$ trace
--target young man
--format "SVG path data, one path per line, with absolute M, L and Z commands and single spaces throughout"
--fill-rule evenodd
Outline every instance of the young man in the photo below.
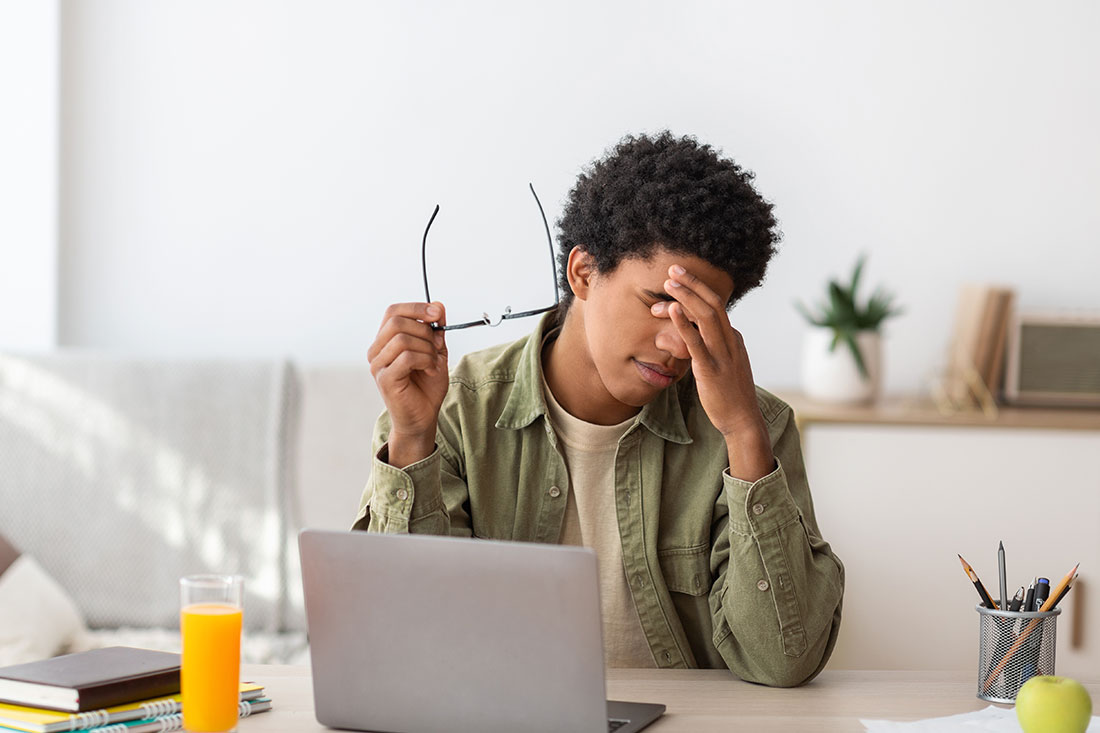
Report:
M 449 374 L 445 336 L 429 324 L 446 322 L 443 303 L 407 303 L 390 306 L 367 356 L 387 409 L 376 425 L 374 466 L 354 528 L 372 531 L 447 534 L 507 540 L 584 544 L 597 550 L 607 665 L 727 668 L 743 679 L 775 686 L 799 686 L 820 672 L 833 649 L 840 621 L 844 569 L 817 528 L 794 418 L 788 405 L 755 386 L 742 336 L 730 325 L 726 309 L 761 281 L 778 239 L 772 208 L 751 186 L 752 175 L 705 145 L 666 133 L 628 138 L 579 176 L 559 223 L 562 302 L 527 338 L 464 357 Z

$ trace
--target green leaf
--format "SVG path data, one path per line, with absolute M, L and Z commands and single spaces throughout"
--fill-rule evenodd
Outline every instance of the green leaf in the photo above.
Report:
M 837 282 L 831 281 L 829 287 L 830 302 L 832 309 L 832 326 L 841 328 L 853 325 L 856 317 L 855 305 L 850 296 Z
M 866 256 L 861 254 L 857 261 L 851 281 L 850 292 L 851 299 L 855 302 L 857 290 L 866 258 Z
M 869 323 L 868 328 L 877 329 L 886 318 L 899 314 L 901 310 L 893 306 L 893 296 L 884 290 L 879 288 L 872 297 L 868 304 L 866 316 Z
M 854 332 L 843 332 L 843 339 L 848 346 L 852 354 L 861 375 L 865 379 L 869 378 L 869 373 L 860 350 Z

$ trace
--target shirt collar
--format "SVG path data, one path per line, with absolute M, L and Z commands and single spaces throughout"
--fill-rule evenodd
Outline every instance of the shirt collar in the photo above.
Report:
M 512 390 L 496 423 L 496 427 L 504 429 L 522 429 L 541 417 L 545 417 L 548 408 L 541 388 L 544 378 L 541 357 L 543 347 L 548 337 L 553 336 L 560 328 L 556 321 L 556 312 L 550 312 L 540 318 L 538 326 L 527 338 L 518 361 Z M 642 408 L 638 422 L 656 435 L 671 442 L 689 444 L 693 442 L 687 428 L 682 409 L 683 400 L 692 398 L 694 394 L 694 381 L 689 373 L 679 382 L 661 391 L 656 398 Z

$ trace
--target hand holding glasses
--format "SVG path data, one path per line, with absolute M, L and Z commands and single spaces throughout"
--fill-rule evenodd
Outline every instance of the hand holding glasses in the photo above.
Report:
M 508 307 L 495 322 L 487 313 L 480 320 L 446 326 L 446 313 L 443 303 L 432 302 L 427 280 L 426 251 L 427 234 L 439 209 L 437 205 L 425 231 L 422 249 L 422 261 L 425 289 L 425 303 L 394 303 L 387 308 L 377 335 L 367 354 L 372 372 L 390 417 L 391 426 L 384 460 L 400 469 L 428 457 L 434 451 L 438 414 L 449 387 L 447 363 L 448 354 L 444 331 L 487 325 L 495 326 L 504 321 L 547 312 L 557 307 L 559 300 L 553 245 L 543 209 L 532 186 L 531 190 L 541 213 L 549 244 L 555 292 L 555 306 L 515 313 Z
M 529 183 L 529 187 L 539 209 L 545 229 L 550 252 L 552 277 L 554 285 L 555 299 L 554 305 L 532 310 L 513 313 L 509 305 L 494 323 L 488 313 L 484 313 L 481 319 L 458 324 L 441 326 L 437 323 L 430 324 L 433 330 L 450 331 L 485 325 L 496 327 L 506 320 L 516 319 L 540 314 L 553 310 L 559 306 L 560 298 L 552 239 L 543 208 L 534 189 L 533 185 Z M 428 233 L 439 211 L 440 206 L 436 205 L 425 230 L 422 243 L 422 265 L 425 293 L 425 302 L 432 303 L 429 289 L 426 262 L 426 243 Z

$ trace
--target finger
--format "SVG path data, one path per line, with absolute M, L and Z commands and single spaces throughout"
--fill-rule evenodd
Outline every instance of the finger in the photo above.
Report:
M 386 344 L 370 362 L 373 371 L 384 369 L 391 365 L 403 353 L 407 352 L 420 353 L 433 358 L 442 356 L 430 341 L 422 339 L 406 334 L 398 334 Z
M 696 329 L 686 313 L 682 303 L 677 302 L 668 304 L 666 311 L 684 342 L 693 361 L 709 363 L 713 362 L 713 357 L 700 332 Z
M 443 327 L 447 325 L 445 306 L 439 301 L 435 301 L 429 305 L 437 307 L 439 314 L 435 322 L 437 328 L 433 326 L 433 341 L 437 349 L 445 356 L 448 354 L 445 335 Z
M 684 312 L 688 319 L 697 326 L 709 348 L 716 349 L 727 340 L 725 331 L 731 327 L 724 310 L 717 310 L 693 289 L 673 279 L 665 280 L 665 290 L 677 300 L 684 308 Z
M 375 373 L 375 378 L 383 392 L 410 378 L 413 373 L 418 371 L 428 374 L 438 374 L 440 355 L 429 355 L 422 352 L 406 351 L 400 354 L 386 366 Z
M 704 283 L 698 280 L 698 286 L 688 284 L 681 280 L 670 277 L 664 282 L 664 288 L 667 293 L 686 306 L 694 322 L 702 322 L 708 320 L 714 323 L 728 322 L 724 307 L 715 307 L 713 298 L 714 294 Z M 703 288 L 705 292 L 698 289 Z
M 660 301 L 651 305 L 651 312 L 655 317 L 667 319 L 671 319 L 670 306 L 679 302 L 674 299 L 669 301 Z M 698 327 L 695 322 L 695 317 L 686 307 L 681 307 L 680 311 L 682 315 L 686 318 L 689 325 L 698 332 Z M 681 306 L 685 304 L 680 303 Z
M 375 340 L 368 350 L 367 357 L 369 362 L 374 361 L 382 350 L 398 336 L 406 336 L 420 340 L 438 350 L 438 347 L 432 346 L 435 342 L 434 333 L 430 325 L 424 322 L 401 316 L 394 316 L 383 323 Z
M 654 316 L 662 318 L 669 318 L 668 309 L 669 301 L 661 300 L 654 303 L 651 307 L 651 312 Z
M 400 303 L 390 305 L 386 310 L 374 342 L 368 350 L 368 361 L 372 360 L 388 341 L 398 333 L 410 333 L 436 343 L 439 349 L 444 345 L 432 335 L 434 331 L 430 324 L 437 319 L 445 319 L 445 309 L 440 302 L 432 303 Z
M 383 315 L 382 323 L 393 317 L 404 317 L 429 323 L 434 322 L 444 315 L 444 310 L 439 302 L 428 303 L 421 302 L 419 303 L 397 303 L 389 305 Z
M 719 295 L 714 291 L 702 280 L 682 266 L 673 264 L 668 271 L 669 279 L 690 289 L 706 302 L 712 309 L 725 313 L 726 305 Z

